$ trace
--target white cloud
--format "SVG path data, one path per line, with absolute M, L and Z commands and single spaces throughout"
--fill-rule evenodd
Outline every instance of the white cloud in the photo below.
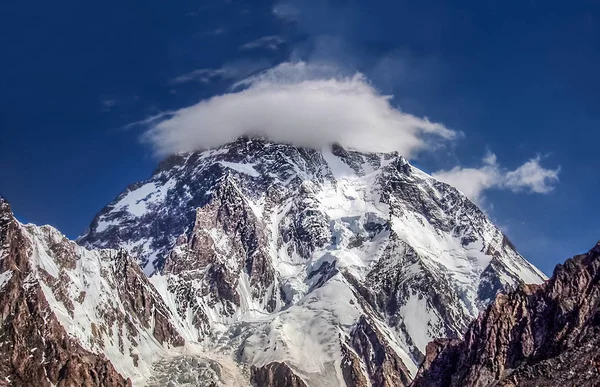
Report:
M 538 193 L 547 193 L 553 190 L 553 184 L 558 181 L 558 175 L 560 171 L 560 167 L 554 170 L 546 169 L 540 166 L 540 156 L 530 160 L 515 170 L 507 173 L 505 177 L 505 186 L 514 191 L 528 191 Z
M 540 156 L 531 159 L 513 171 L 506 170 L 498 164 L 496 156 L 489 151 L 484 158 L 482 166 L 475 168 L 466 168 L 458 166 L 446 171 L 437 171 L 433 176 L 459 189 L 468 197 L 476 203 L 480 203 L 484 192 L 489 189 L 507 189 L 513 192 L 546 193 L 552 191 L 559 178 L 560 167 L 554 170 L 545 168 L 540 165 Z
M 192 106 L 175 111 L 165 119 L 154 122 L 142 139 L 151 144 L 157 154 L 162 156 L 173 153 L 217 146 L 233 140 L 242 135 L 252 135 L 265 136 L 277 141 L 318 148 L 336 142 L 348 147 L 364 151 L 398 151 L 408 158 L 415 157 L 419 152 L 436 146 L 441 141 L 447 141 L 456 137 L 457 133 L 440 124 L 402 112 L 390 105 L 390 97 L 379 94 L 361 74 L 346 76 L 336 73 L 335 67 L 310 65 L 303 62 L 283 64 L 236 85 L 245 89 L 213 97 Z
M 270 36 L 265 36 L 252 41 L 246 43 L 241 46 L 239 50 L 250 50 L 260 48 L 264 48 L 270 50 L 276 50 L 286 41 L 279 36 L 275 35 Z
M 495 154 L 490 154 L 484 158 L 484 165 L 478 168 L 465 168 L 457 166 L 447 171 L 439 171 L 433 174 L 434 177 L 455 187 L 461 191 L 473 201 L 478 202 L 484 190 L 496 187 L 502 182 L 502 174 L 496 162 Z

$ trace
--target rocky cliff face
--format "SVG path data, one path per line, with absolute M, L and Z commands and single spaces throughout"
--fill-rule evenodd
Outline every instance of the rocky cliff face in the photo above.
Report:
M 468 324 L 499 292 L 522 282 L 539 283 L 546 278 L 522 258 L 504 236 L 471 201 L 455 189 L 414 168 L 398 154 L 362 154 L 335 146 L 323 150 L 306 149 L 259 139 L 243 138 L 216 149 L 175 155 L 163 162 L 149 180 L 131 186 L 98 214 L 79 243 L 90 248 L 124 248 L 136 257 L 169 311 L 163 313 L 187 342 L 200 342 L 204 351 L 217 353 L 254 370 L 255 377 L 270 379 L 274 375 L 296 375 L 305 385 L 406 385 L 423 359 L 427 343 L 435 337 L 460 337 Z
M 21 225 L 14 217 L 5 201 L 0 198 L 0 306 L 1 310 L 0 333 L 0 378 L 15 385 L 125 385 L 143 380 L 150 371 L 152 362 L 168 349 L 183 345 L 184 341 L 173 324 L 171 312 L 136 263 L 125 250 L 89 251 L 70 241 L 50 226 Z
M 562 265 L 557 266 L 551 279 L 543 285 L 523 285 L 513 292 L 498 297 L 471 325 L 462 340 L 436 340 L 427 346 L 426 359 L 412 386 L 600 386 L 600 242 L 591 251 L 568 260 Z
M 128 386 L 131 382 L 118 373 L 105 356 L 93 353 L 85 349 L 73 338 L 68 336 L 49 306 L 44 294 L 43 286 L 33 273 L 29 256 L 32 249 L 31 241 L 25 236 L 19 224 L 14 218 L 8 204 L 0 197 L 0 372 L 0 385 L 25 386 L 76 386 L 83 385 Z
M 253 385 L 267 387 L 307 387 L 303 380 L 293 372 L 286 363 L 273 362 L 258 368 L 260 367 L 253 367 L 251 380 Z

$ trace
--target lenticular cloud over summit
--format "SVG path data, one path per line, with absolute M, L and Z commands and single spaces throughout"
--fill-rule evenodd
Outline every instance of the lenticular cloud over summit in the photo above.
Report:
M 390 96 L 381 95 L 360 73 L 346 78 L 338 75 L 332 67 L 309 65 L 303 62 L 282 64 L 259 75 L 238 83 L 230 92 L 204 100 L 192 106 L 175 111 L 166 118 L 154 123 L 143 137 L 160 156 L 203 148 L 208 148 L 224 144 L 242 135 L 265 136 L 275 141 L 316 148 L 335 143 L 362 151 L 398 151 L 406 157 L 414 157 L 418 152 L 433 146 L 441 140 L 450 140 L 458 134 L 441 124 L 401 112 L 390 104 Z

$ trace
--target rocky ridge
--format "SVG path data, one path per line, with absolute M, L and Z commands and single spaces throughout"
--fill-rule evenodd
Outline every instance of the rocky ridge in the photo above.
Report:
M 143 380 L 145 374 L 150 373 L 153 360 L 159 358 L 161 353 L 184 344 L 183 339 L 171 322 L 171 313 L 132 257 L 125 250 L 108 250 L 90 251 L 69 240 L 50 226 L 23 225 L 15 219 L 7 202 L 0 198 L 0 303 L 2 310 L 0 325 L 0 342 L 2 346 L 0 361 L 0 379 L 15 385 L 101 385 L 120 386 Z
M 0 198 L 0 338 L 0 385 L 24 386 L 28 385 L 49 386 L 99 385 L 108 386 L 130 386 L 131 382 L 118 373 L 105 356 L 87 351 L 74 339 L 68 336 L 56 317 L 52 312 L 45 297 L 43 286 L 33 273 L 28 254 L 32 249 L 31 241 L 27 238 L 18 222 L 14 218 L 7 202 Z
M 428 345 L 426 359 L 412 385 L 416 387 L 423 386 L 549 386 L 600 386 L 600 242 L 586 254 L 576 256 L 557 266 L 552 277 L 547 283 L 539 285 L 522 285 L 513 292 L 502 294 L 472 323 L 462 339 L 438 339 Z

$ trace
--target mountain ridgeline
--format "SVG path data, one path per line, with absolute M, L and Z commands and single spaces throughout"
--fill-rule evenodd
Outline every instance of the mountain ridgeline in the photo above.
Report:
M 30 281 L 37 287 L 34 305 L 54 321 L 53 332 L 40 333 L 43 344 L 27 344 L 26 350 L 40 357 L 41 364 L 51 364 L 51 355 L 41 349 L 49 344 L 78 346 L 69 364 L 88 364 L 76 369 L 96 385 L 110 385 L 303 386 L 408 386 L 416 375 L 418 384 L 434 378 L 433 368 L 418 367 L 423 363 L 441 370 L 433 358 L 432 340 L 445 336 L 449 341 L 435 341 L 447 351 L 472 335 L 469 325 L 489 303 L 498 304 L 497 294 L 528 284 L 541 284 L 547 278 L 521 256 L 497 227 L 464 194 L 415 168 L 397 153 L 360 153 L 335 146 L 317 151 L 260 139 L 241 138 L 220 148 L 174 155 L 162 162 L 149 180 L 131 185 L 95 217 L 88 231 L 75 244 L 50 227 L 19 224 L 7 209 L 4 214 L 13 231 L 2 233 L 0 297 L 10 297 L 11 302 L 24 302 L 30 296 L 14 291 Z M 14 325 L 18 310 L 4 308 L 1 331 L 15 347 L 22 341 L 16 337 L 37 328 Z M 0 379 L 15 381 L 24 364 L 1 358 Z M 64 366 L 38 366 L 37 375 L 55 385 Z M 445 382 L 452 371 L 438 371 Z M 17 257 L 24 266 L 13 264 Z

